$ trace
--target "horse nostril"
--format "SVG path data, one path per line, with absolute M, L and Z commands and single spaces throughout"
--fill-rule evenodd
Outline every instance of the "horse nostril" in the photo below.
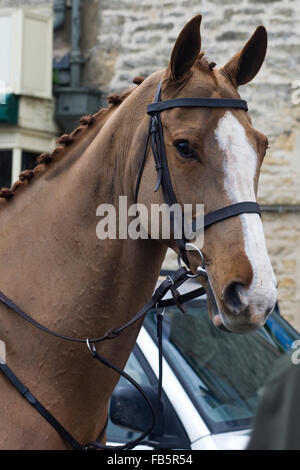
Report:
M 234 314 L 238 314 L 245 309 L 247 305 L 243 302 L 242 297 L 242 293 L 243 285 L 242 283 L 233 281 L 224 289 L 224 294 L 223 294 L 225 302 L 232 312 Z

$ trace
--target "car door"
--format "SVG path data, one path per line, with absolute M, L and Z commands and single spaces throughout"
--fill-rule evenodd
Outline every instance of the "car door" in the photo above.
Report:
M 159 422 L 154 431 L 145 442 L 145 444 L 135 447 L 138 449 L 173 448 L 180 449 L 190 449 L 190 443 L 184 428 L 173 407 L 163 391 L 162 398 L 162 412 L 160 415 Z M 146 389 L 153 388 L 156 394 L 157 384 L 157 379 L 154 373 L 141 350 L 136 344 L 129 358 L 124 371 L 131 376 L 139 385 Z M 138 431 L 115 423 L 114 416 L 110 416 L 107 428 L 107 445 L 122 445 L 132 440 L 136 439 L 142 434 L 142 430 Z M 112 396 L 113 401 L 114 395 L 119 394 L 119 401 L 121 396 L 132 393 L 134 387 L 121 377 Z M 147 412 L 147 405 L 142 396 L 137 394 L 135 400 L 140 400 L 142 408 L 143 406 Z M 125 411 L 130 414 L 130 409 Z M 131 408 L 130 401 L 128 408 Z

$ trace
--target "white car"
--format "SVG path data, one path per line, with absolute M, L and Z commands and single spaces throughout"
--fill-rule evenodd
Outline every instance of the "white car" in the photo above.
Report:
M 241 450 L 246 448 L 251 432 L 251 423 L 268 374 L 274 363 L 282 354 L 289 353 L 294 340 L 299 339 L 300 335 L 280 315 L 277 308 L 268 320 L 264 328 L 246 335 L 229 334 L 215 329 L 208 316 L 206 299 L 202 297 L 185 303 L 186 313 L 182 313 L 177 307 L 167 307 L 164 317 L 163 396 L 159 422 L 154 431 L 138 449 L 223 450 Z M 151 421 L 149 409 L 142 396 L 125 379 L 121 378 L 112 396 L 110 411 L 110 418 L 107 430 L 107 441 L 109 445 L 121 445 L 139 436 L 147 427 Z M 146 390 L 150 397 L 155 397 L 158 373 L 158 352 L 156 334 L 156 319 L 155 312 L 150 312 L 147 316 L 125 370 L 130 375 Z M 181 294 L 200 286 L 192 280 L 179 288 Z

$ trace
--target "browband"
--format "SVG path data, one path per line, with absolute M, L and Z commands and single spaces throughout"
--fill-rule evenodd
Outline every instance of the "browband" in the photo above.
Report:
M 226 108 L 232 108 L 248 110 L 247 101 L 240 99 L 211 98 L 179 98 L 175 99 L 155 102 L 147 106 L 147 114 L 151 115 L 155 113 L 174 108 L 179 107 L 193 107 Z

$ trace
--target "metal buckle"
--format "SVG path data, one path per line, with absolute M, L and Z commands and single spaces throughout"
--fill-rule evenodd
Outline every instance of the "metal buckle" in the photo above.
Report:
M 151 116 L 151 125 L 150 132 L 151 134 L 155 132 L 157 132 L 158 128 L 158 119 L 156 115 L 152 115 L 154 116 Z
M 195 274 L 191 274 L 187 273 L 187 277 L 191 278 L 195 278 L 201 276 L 207 278 L 207 273 L 205 267 L 205 263 L 204 256 L 200 249 L 195 245 L 191 243 L 186 243 L 186 246 L 190 246 L 194 248 L 194 250 L 196 250 L 200 256 L 202 264 L 202 266 L 198 266 L 197 269 L 197 273 Z M 180 252 L 178 255 L 178 267 L 181 268 L 182 266 Z
M 0 340 L 0 364 L 5 365 L 6 363 L 6 345 L 4 341 Z
M 87 337 L 86 342 L 86 344 L 92 356 L 95 357 L 97 350 L 96 352 L 96 348 L 94 344 L 95 343 L 90 343 L 90 341 Z
M 161 312 L 158 311 L 158 301 L 155 306 L 155 309 L 157 317 L 163 317 L 165 313 L 166 309 L 165 306 Z

